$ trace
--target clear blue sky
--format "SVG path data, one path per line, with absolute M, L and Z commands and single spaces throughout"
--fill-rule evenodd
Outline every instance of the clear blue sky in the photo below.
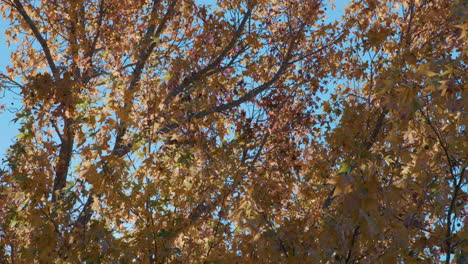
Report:
M 0 88 L 0 106 L 6 104 L 6 110 L 0 110 L 0 157 L 3 159 L 6 150 L 13 141 L 14 138 L 17 134 L 17 130 L 19 126 L 10 121 L 15 117 L 15 113 L 8 112 L 20 106 L 20 98 L 12 93 L 8 91 L 2 90 Z M 5 28 L 8 26 L 8 22 L 0 18 L 0 72 L 5 72 L 5 66 L 9 64 L 10 60 L 9 55 L 11 48 L 8 47 L 5 40 L 4 33 Z
M 14 123 L 11 121 L 15 116 L 15 110 L 21 108 L 21 98 L 10 91 L 1 90 L 0 93 L 0 106 L 6 104 L 6 110 L 0 111 L 0 157 L 3 159 L 7 149 L 12 143 L 18 132 L 19 125 Z M 5 72 L 5 67 L 10 63 L 9 52 L 15 47 L 8 47 L 4 37 L 4 31 L 9 23 L 0 17 L 0 72 Z M 336 9 L 331 11 L 331 8 L 327 8 L 327 12 L 328 20 L 330 21 L 338 19 L 342 15 L 344 6 L 349 1 L 345 0 L 335 0 Z M 198 0 L 199 3 L 215 5 L 217 1 L 213 0 Z

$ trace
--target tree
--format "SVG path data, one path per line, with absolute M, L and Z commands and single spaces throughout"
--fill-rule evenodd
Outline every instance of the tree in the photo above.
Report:
M 3 88 L 20 90 L 23 107 L 15 120 L 21 124 L 19 136 L 7 153 L 0 184 L 0 256 L 4 262 L 125 263 L 201 262 L 382 263 L 463 260 L 467 234 L 463 227 L 466 197 L 466 47 L 465 5 L 462 1 L 376 0 L 351 0 L 341 21 L 324 22 L 327 5 L 320 0 L 298 1 L 219 1 L 214 8 L 189 0 L 118 1 L 108 0 L 40 1 L 2 0 L 3 16 L 11 22 L 6 38 L 19 44 L 11 55 L 12 65 L 0 77 Z

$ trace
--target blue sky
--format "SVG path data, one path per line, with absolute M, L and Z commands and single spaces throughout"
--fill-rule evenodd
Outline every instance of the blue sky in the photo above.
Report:
M 10 91 L 0 90 L 0 106 L 6 105 L 6 110 L 0 110 L 0 157 L 3 158 L 9 146 L 13 143 L 14 139 L 17 134 L 19 126 L 11 121 L 15 116 L 15 111 L 21 107 L 21 98 Z M 4 35 L 4 31 L 8 26 L 8 22 L 0 17 L 0 72 L 5 72 L 5 67 L 10 63 L 9 53 L 15 47 L 8 47 Z M 336 9 L 331 11 L 331 8 L 327 8 L 328 21 L 337 20 L 342 15 L 345 4 L 348 0 L 335 0 Z M 217 0 L 198 0 L 199 3 L 215 5 Z
M 6 150 L 12 142 L 17 133 L 18 125 L 10 121 L 15 117 L 15 113 L 9 112 L 16 108 L 20 106 L 20 98 L 12 93 L 4 90 L 0 90 L 0 106 L 6 104 L 7 108 L 4 110 L 0 110 L 0 155 L 3 159 Z M 2 18 L 0 18 L 0 72 L 4 72 L 6 67 L 10 61 L 9 54 L 11 49 L 7 46 L 3 31 L 7 28 L 8 24 L 9 23 Z

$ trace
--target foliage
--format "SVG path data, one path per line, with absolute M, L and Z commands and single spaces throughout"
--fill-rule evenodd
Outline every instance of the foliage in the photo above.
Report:
M 1 0 L 1 10 L 11 26 L 5 33 L 9 43 L 16 43 L 10 66 L 0 77 L 3 89 L 19 89 L 23 103 L 15 121 L 22 125 L 15 143 L 8 150 L 0 181 L 0 262 L 21 263 L 158 263 L 169 262 L 196 263 L 404 263 L 464 261 L 467 244 L 466 217 L 467 98 L 466 91 L 466 3 L 453 0 L 351 0 L 341 21 L 325 22 L 327 5 L 320 0 L 284 1 L 245 0 L 221 1 L 213 8 L 190 0 L 76 0 L 59 1 Z

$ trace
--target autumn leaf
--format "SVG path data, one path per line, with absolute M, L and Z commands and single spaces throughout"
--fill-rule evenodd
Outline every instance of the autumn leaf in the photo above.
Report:
M 466 117 L 466 5 L 463 1 L 351 0 L 344 4 L 319 0 L 253 1 L 218 1 L 208 6 L 203 1 L 153 0 L 128 1 L 106 0 L 40 1 L 0 0 L 0 9 L 7 25 L 4 33 L 11 59 L 4 72 L 0 70 L 0 121 L 5 132 L 13 120 L 16 136 L 12 140 L 2 133 L 2 143 L 9 144 L 0 166 L 0 263 L 434 263 L 462 263 L 466 254 Z

